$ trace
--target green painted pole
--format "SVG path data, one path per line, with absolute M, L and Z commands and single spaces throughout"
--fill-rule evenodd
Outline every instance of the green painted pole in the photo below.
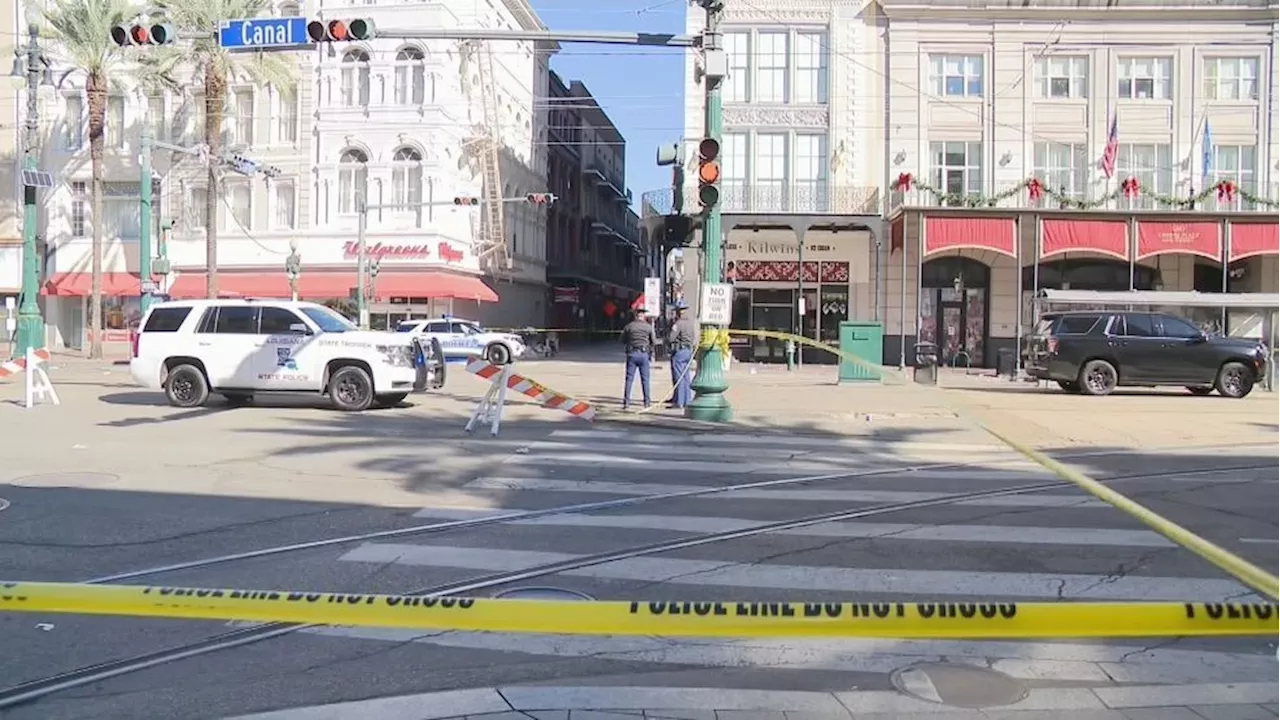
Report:
M 697 359 L 697 371 L 691 383 L 695 396 L 686 407 L 685 416 L 691 419 L 710 422 L 729 422 L 732 418 L 732 409 L 724 393 L 729 388 L 724 369 L 724 354 L 727 350 L 727 339 L 719 326 L 704 326 Z M 721 257 L 723 241 L 720 204 L 717 200 L 704 218 L 702 238 L 702 284 L 717 284 L 721 282 Z M 708 75 L 705 79 L 705 136 L 720 143 L 722 134 L 722 102 L 721 93 L 722 77 Z M 718 30 L 723 10 L 722 0 L 704 0 L 703 5 L 706 10 L 706 37 L 712 39 L 713 47 L 703 47 L 708 50 L 721 50 Z
M 24 216 L 23 227 L 23 268 L 20 304 L 16 332 L 15 356 L 24 356 L 28 349 L 44 348 L 45 327 L 38 301 L 40 277 L 37 241 L 37 188 L 23 183 Z M 36 18 L 28 17 L 28 43 L 25 57 L 27 89 L 25 127 L 24 169 L 35 170 L 39 168 L 38 143 L 39 137 L 38 92 L 43 66 L 38 40 L 39 32 Z
M 153 145 L 152 120 L 149 114 L 145 118 L 141 129 L 140 152 L 140 185 L 139 192 L 140 202 L 139 209 L 140 227 L 139 250 L 140 301 L 140 311 L 144 316 L 153 301 L 152 258 L 152 149 Z

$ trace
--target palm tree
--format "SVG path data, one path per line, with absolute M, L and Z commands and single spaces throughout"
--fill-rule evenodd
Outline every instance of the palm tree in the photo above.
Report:
M 86 75 L 85 90 L 87 98 L 89 138 L 92 174 L 91 189 L 91 217 L 92 221 L 91 268 L 92 277 L 90 323 L 91 329 L 89 356 L 95 359 L 102 358 L 101 330 L 102 326 L 103 234 L 103 166 L 105 118 L 110 77 L 118 77 L 117 69 L 125 60 L 124 54 L 111 38 L 111 27 L 130 21 L 139 11 L 129 0 L 58 0 L 43 12 L 49 33 L 59 44 L 53 54 Z
M 206 245 L 207 294 L 211 299 L 218 296 L 217 257 L 217 211 L 220 199 L 219 186 L 220 169 L 216 161 L 222 150 L 222 126 L 228 81 L 246 81 L 257 86 L 284 87 L 292 82 L 297 65 L 293 53 L 233 53 L 221 48 L 209 29 L 220 27 L 223 21 L 271 14 L 271 0 L 154 0 L 148 7 L 177 28 L 180 36 L 186 36 L 178 47 L 165 46 L 145 54 L 143 61 L 150 65 L 149 72 L 168 79 L 171 87 L 181 87 L 176 79 L 189 73 L 202 82 L 204 98 L 203 141 L 214 161 L 208 168 L 206 200 Z

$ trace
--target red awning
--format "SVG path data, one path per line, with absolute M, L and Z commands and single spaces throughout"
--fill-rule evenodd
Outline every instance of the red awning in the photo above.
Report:
M 375 280 L 375 290 L 378 297 L 449 298 L 497 302 L 498 295 L 477 277 L 430 271 L 406 271 L 382 271 Z M 219 294 L 269 298 L 289 298 L 291 293 L 287 276 L 281 272 L 235 273 L 225 272 L 218 275 Z M 298 278 L 298 291 L 301 298 L 320 299 L 351 297 L 356 284 L 355 272 L 329 271 L 304 271 Z M 184 273 L 172 284 L 169 295 L 178 299 L 206 297 L 206 275 L 202 273 Z
M 1222 260 L 1221 229 L 1220 223 L 1211 221 L 1187 222 L 1159 222 L 1139 221 L 1138 226 L 1138 235 L 1136 259 L 1140 260 L 1148 257 L 1166 254 L 1191 254 L 1218 261 Z
M 923 254 L 927 256 L 940 252 L 967 248 L 991 251 L 1016 258 L 1015 241 L 1015 222 L 1013 218 L 973 218 L 936 216 L 925 218 L 925 245 Z
M 1273 223 L 1241 223 L 1232 222 L 1230 228 L 1230 260 L 1237 260 L 1255 256 L 1280 254 L 1280 225 Z
M 1121 260 L 1128 260 L 1128 235 L 1127 222 L 1122 221 L 1061 219 L 1043 219 L 1042 224 L 1042 244 L 1040 257 L 1044 258 L 1063 253 L 1087 251 L 1115 257 Z
M 91 294 L 92 276 L 91 272 L 75 272 L 71 273 L 55 273 L 43 284 L 40 294 L 56 296 L 87 296 Z M 102 276 L 102 292 L 104 296 L 134 296 L 142 294 L 139 275 L 128 273 L 104 272 Z

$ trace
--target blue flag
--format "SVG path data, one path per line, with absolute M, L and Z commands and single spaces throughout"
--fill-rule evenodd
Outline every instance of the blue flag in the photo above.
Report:
M 1207 186 L 1212 182 L 1211 173 L 1212 169 L 1213 147 L 1211 132 L 1208 118 L 1206 116 L 1202 141 L 1202 171 L 1203 183 Z

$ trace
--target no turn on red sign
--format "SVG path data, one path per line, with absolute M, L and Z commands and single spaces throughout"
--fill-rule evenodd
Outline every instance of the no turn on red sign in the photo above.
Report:
M 703 324 L 726 326 L 731 325 L 731 318 L 733 302 L 733 284 L 711 284 L 702 284 L 699 321 Z

